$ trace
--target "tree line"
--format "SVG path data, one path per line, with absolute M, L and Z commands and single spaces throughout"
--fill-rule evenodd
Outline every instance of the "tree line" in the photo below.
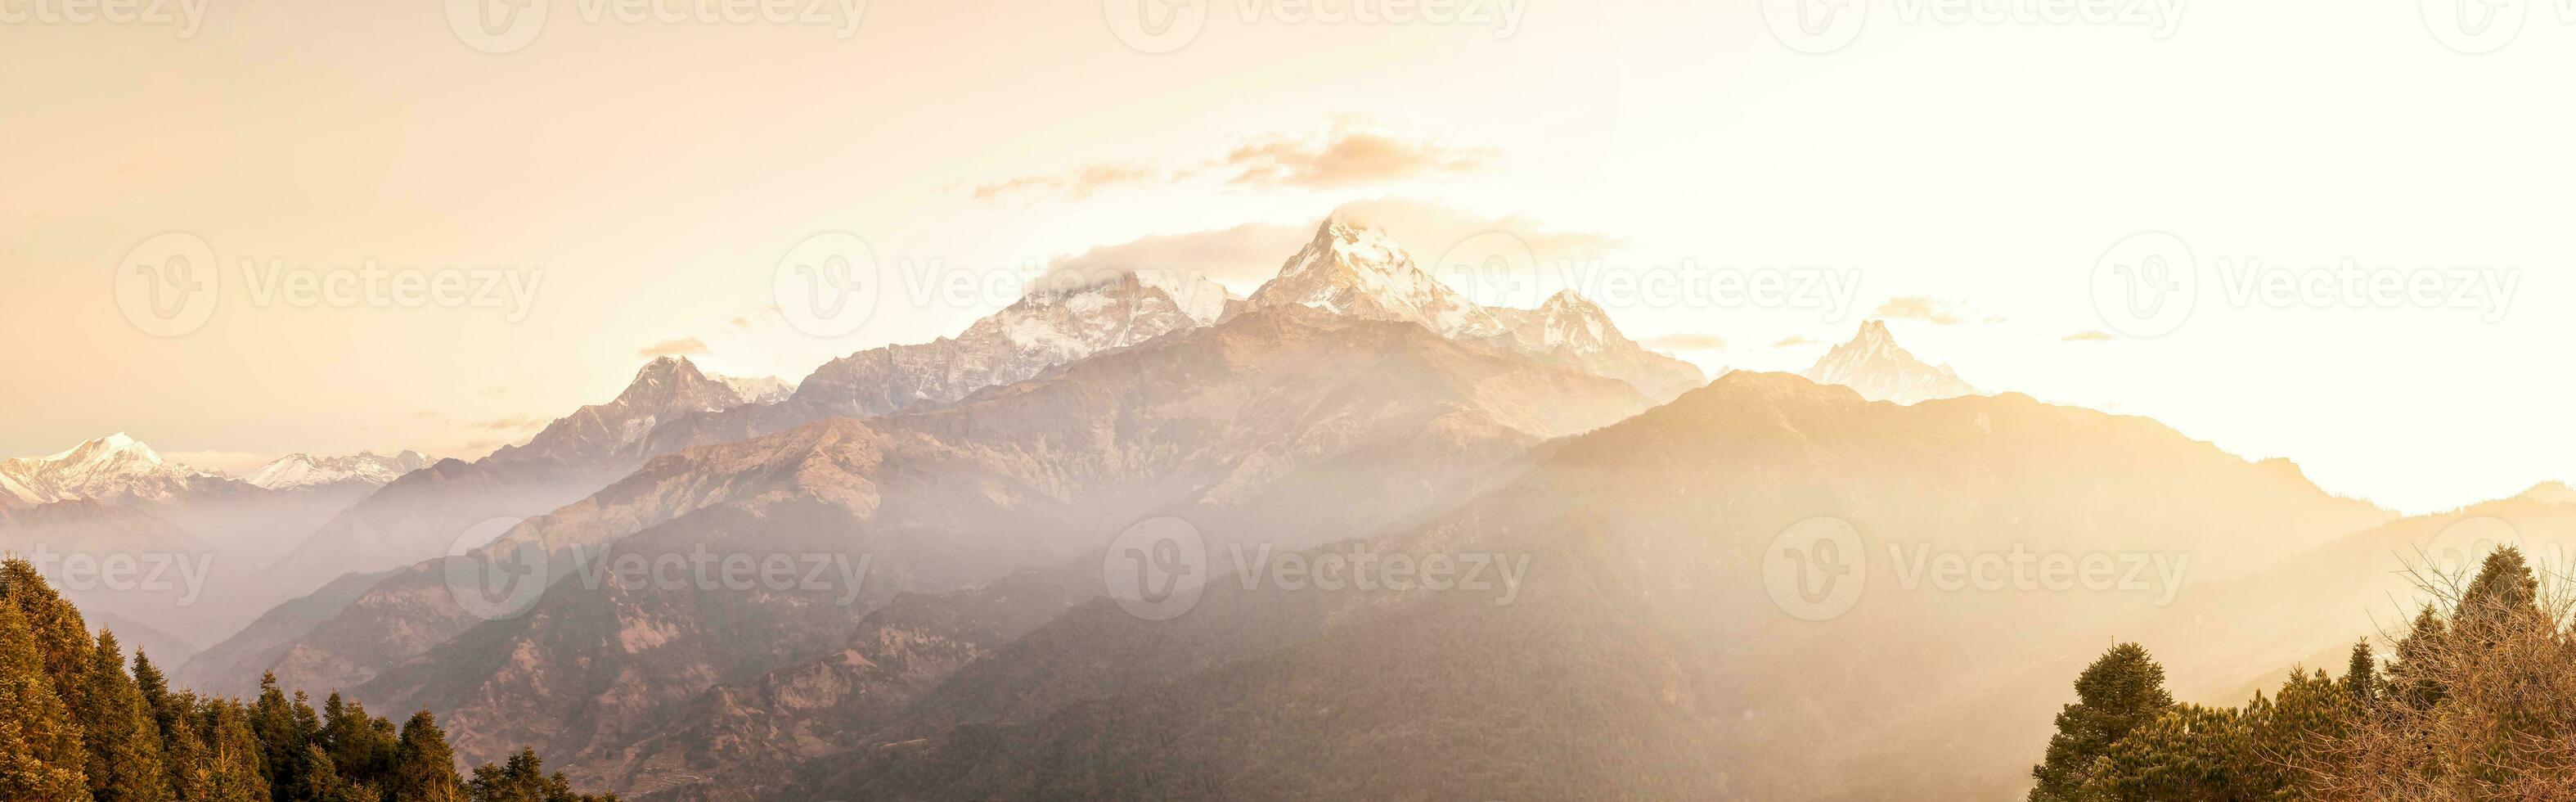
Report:
M 162 672 L 138 649 L 129 663 L 112 633 L 101 630 L 94 639 L 77 608 L 57 593 L 26 559 L 0 560 L 0 800 L 35 802 L 617 802 L 617 796 L 576 793 L 561 773 L 548 774 L 531 748 L 463 775 L 433 713 L 419 710 L 398 726 L 334 692 L 317 711 L 303 691 L 285 692 L 267 675 L 256 698 L 246 701 L 170 688 Z
M 2343 678 L 2295 668 L 2273 696 L 2260 693 L 2241 708 L 2176 703 L 2164 687 L 2164 670 L 2136 643 L 2116 645 L 2085 669 L 2075 682 L 2078 701 L 2063 708 L 2042 762 L 2034 767 L 2030 802 L 2095 802 L 2229 800 L 2505 800 L 2576 799 L 2576 634 L 2566 593 L 2545 593 L 2520 550 L 2507 547 L 2488 554 L 2473 579 L 2416 572 L 2417 583 L 2432 597 L 2405 632 L 2382 636 L 2394 649 L 2384 662 L 2365 638 L 2354 645 Z

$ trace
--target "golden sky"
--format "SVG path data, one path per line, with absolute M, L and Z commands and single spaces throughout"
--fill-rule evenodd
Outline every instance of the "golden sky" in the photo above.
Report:
M 777 259 L 817 231 L 857 233 L 885 264 L 969 271 L 1007 288 L 1066 257 L 1206 259 L 1209 273 L 1247 292 L 1321 214 L 1367 200 L 1426 262 L 1460 232 L 1508 230 L 1548 256 L 1598 257 L 1633 274 L 1696 269 L 1847 271 L 1859 281 L 1844 312 L 1599 298 L 1629 332 L 1712 368 L 1799 369 L 1873 313 L 1892 315 L 1900 340 L 1980 387 L 2152 416 L 2245 455 L 2296 458 L 2326 488 L 2413 510 L 2448 506 L 2568 474 L 2576 436 L 2561 399 L 2571 296 L 2569 76 L 2576 28 L 2537 6 L 2511 44 L 2478 56 L 2448 50 L 2416 3 L 2188 3 L 2173 24 L 1925 19 L 1911 0 L 1868 1 L 1858 37 L 1830 53 L 1797 53 L 1772 32 L 1760 2 L 1493 2 L 1450 24 L 1385 19 L 1385 3 L 916 2 L 816 5 L 812 21 L 697 20 L 698 2 L 662 5 L 677 21 L 622 21 L 592 0 L 556 0 L 524 45 L 457 30 L 437 3 L 203 2 L 169 22 L 0 21 L 0 373 L 0 455 L 45 454 L 117 430 L 215 468 L 285 453 L 402 449 L 473 457 L 581 404 L 609 399 L 649 353 L 686 353 L 713 371 L 798 377 L 832 355 L 949 334 L 1008 300 L 1007 293 L 889 304 L 859 332 L 826 340 L 793 330 L 769 308 Z M 2173 231 L 2209 276 L 2181 327 L 2149 340 L 2110 330 L 2091 295 L 2103 253 L 2140 231 Z M 119 305 L 119 269 L 136 247 L 172 231 L 207 244 L 219 285 L 210 317 L 178 337 L 143 332 Z M 2457 308 L 2338 295 L 2268 301 L 2227 278 L 2333 269 L 2349 257 L 2366 275 L 2514 276 L 2508 304 Z M 527 303 L 378 305 L 299 296 L 288 277 L 367 268 L 516 278 Z M 1146 53 L 1120 37 L 1120 15 L 1175 10 L 1198 32 L 1172 53 Z M 57 8 L 72 0 L 14 0 L 5 9 Z

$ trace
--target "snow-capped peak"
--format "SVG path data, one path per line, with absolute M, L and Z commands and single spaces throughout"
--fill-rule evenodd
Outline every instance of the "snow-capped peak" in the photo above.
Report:
M 1960 379 L 1948 366 L 1925 363 L 1897 344 L 1882 320 L 1865 320 L 1853 339 L 1835 347 L 1802 375 L 1815 382 L 1849 386 L 1868 399 L 1908 404 L 1927 400 L 1977 394 L 1977 390 Z
M 655 359 L 640 369 L 630 384 L 611 405 L 630 415 L 649 416 L 688 412 L 714 412 L 751 402 L 744 392 L 765 395 L 776 391 L 759 379 L 738 379 L 705 373 L 685 357 L 664 356 Z
M 364 450 L 354 455 L 320 458 L 305 453 L 293 453 L 270 462 L 244 476 L 243 482 L 270 490 L 300 490 L 347 483 L 381 486 L 408 472 L 426 467 L 430 460 L 416 451 L 407 450 L 387 457 Z
M 774 403 L 784 399 L 793 394 L 794 385 L 780 378 L 772 376 L 744 377 L 715 374 L 705 374 L 708 378 L 716 380 L 732 390 L 742 404 L 759 404 Z
M 1412 321 L 1450 338 L 1486 338 L 1504 333 L 1509 326 L 1490 310 L 1477 305 L 1421 269 L 1409 254 L 1380 229 L 1358 225 L 1337 216 L 1324 220 L 1313 239 L 1249 299 L 1254 308 L 1296 304 L 1363 318 Z
M 149 446 L 136 440 L 123 431 L 108 436 L 87 441 L 64 451 L 41 458 L 45 462 L 67 467 L 126 468 L 156 468 L 164 464 L 163 458 Z
M 1561 291 L 1547 299 L 1515 330 L 1527 332 L 1523 337 L 1524 341 L 1551 348 L 1564 348 L 1584 353 L 1597 352 L 1608 346 L 1611 338 L 1622 338 L 1604 310 L 1570 289 Z
M 200 481 L 219 478 L 178 463 L 168 462 L 152 448 L 121 431 L 109 436 L 93 439 L 51 456 L 0 460 L 0 491 L 22 502 L 43 503 L 75 499 L 118 500 L 133 498 L 164 500 Z

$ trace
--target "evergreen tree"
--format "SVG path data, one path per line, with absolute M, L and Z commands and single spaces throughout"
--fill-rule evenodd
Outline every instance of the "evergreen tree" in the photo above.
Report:
M 2408 635 L 2397 643 L 2395 659 L 2388 667 L 2388 689 L 2396 700 L 2417 709 L 2427 709 L 2438 703 L 2448 692 L 2440 677 L 2441 667 L 2435 664 L 2435 656 L 2443 651 L 2450 636 L 2449 624 L 2430 604 L 2421 610 Z
M 2164 684 L 2163 669 L 2138 644 L 2126 643 L 2113 647 L 2081 673 L 2075 684 L 2080 701 L 2066 706 L 2056 718 L 2057 732 L 2051 739 L 2044 762 L 2032 770 L 2037 783 L 2029 797 L 2033 802 L 2085 799 L 2083 788 L 2094 770 L 2096 761 L 2129 732 L 2163 715 L 2174 703 Z
M 2121 802 L 2218 802 L 2264 798 L 2269 795 L 2255 791 L 2261 761 L 2245 720 L 2236 710 L 2187 704 L 2176 706 L 2115 742 L 2106 752 L 2078 794 L 2068 798 L 2114 800 Z
M 196 714 L 200 737 L 206 746 L 207 802 L 264 802 L 271 799 L 271 789 L 267 782 L 261 745 L 250 723 L 248 711 L 238 702 L 225 699 L 208 699 L 200 706 Z
M 391 802 L 461 802 L 466 799 L 465 791 L 454 766 L 455 757 L 433 715 L 426 709 L 410 717 L 400 730 L 394 764 L 385 786 Z
M 92 709 L 80 716 L 89 759 L 85 767 L 92 796 L 96 802 L 167 802 L 170 793 L 161 756 L 161 740 L 156 721 L 141 692 L 124 671 L 122 651 L 112 633 L 100 632 L 85 680 L 84 703 Z
M 2357 705 L 2366 708 L 2376 703 L 2378 682 L 2376 675 L 2374 657 L 2367 638 L 2358 640 L 2353 647 L 2348 665 L 2348 672 L 2343 683 L 2347 692 Z
M 166 780 L 172 798 L 192 802 L 208 797 L 205 749 L 192 716 L 195 701 L 191 694 L 171 694 L 164 676 L 139 648 L 133 661 L 133 676 L 137 690 L 153 716 L 155 729 L 159 733 Z
M 476 768 L 469 784 L 470 799 L 474 802 L 617 802 L 614 794 L 597 797 L 575 793 L 562 773 L 547 774 L 543 771 L 542 762 L 533 749 L 524 748 L 500 764 L 486 764 Z
M 89 666 L 90 634 L 78 610 L 51 588 L 32 564 L 20 557 L 0 561 L 0 596 L 20 611 L 40 653 L 44 670 L 57 696 L 77 713 L 85 707 L 79 698 L 86 684 L 83 680 Z
M 291 697 L 280 689 L 272 672 L 263 675 L 260 693 L 252 704 L 249 718 L 251 729 L 257 740 L 266 781 L 276 802 L 298 802 L 298 790 L 331 785 L 331 778 L 307 778 L 303 773 L 313 766 L 303 753 L 312 744 L 320 721 L 300 690 Z
M 45 671 L 42 651 L 23 613 L 14 605 L 0 604 L 0 800 L 63 800 L 78 802 L 91 798 L 83 768 L 85 750 L 82 735 L 67 706 L 53 693 L 51 680 Z M 7 585 L 16 586 L 22 581 L 14 576 L 6 576 Z
M 340 777 L 353 783 L 366 783 L 381 786 L 386 775 L 390 773 L 396 757 L 398 735 L 390 721 L 383 718 L 370 716 L 362 705 L 334 693 L 326 699 L 318 741 L 331 759 Z
M 2538 610 L 2538 584 L 2519 549 L 2508 545 L 2488 554 L 2478 574 L 2463 592 L 2454 615 L 2453 629 L 2470 633 L 2482 644 L 2492 637 L 2490 630 L 2501 625 L 2508 617 Z

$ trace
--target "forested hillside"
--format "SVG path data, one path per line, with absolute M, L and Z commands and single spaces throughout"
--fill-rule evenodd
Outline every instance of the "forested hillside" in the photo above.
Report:
M 547 775 L 533 750 L 461 775 L 444 734 L 431 711 L 416 711 L 400 727 L 333 693 L 317 711 L 303 691 L 285 692 L 270 680 L 249 702 L 171 688 L 149 657 L 138 651 L 129 662 L 113 634 L 102 631 L 93 640 L 79 610 L 56 592 L 28 561 L 12 557 L 0 566 L 0 694 L 0 800 L 39 802 L 615 802 L 616 797 L 579 794 L 558 774 Z
M 2415 575 L 2429 599 L 2408 630 L 2381 638 L 2391 649 L 2385 661 L 2366 637 L 2355 644 L 2342 678 L 2294 667 L 2275 695 L 2258 693 L 2242 707 L 2207 707 L 2172 700 L 2162 667 L 2138 644 L 2117 645 L 2089 666 L 2075 682 L 2079 702 L 2064 707 L 2042 763 L 2033 768 L 2032 802 L 2247 800 L 2531 800 L 2576 798 L 2576 633 L 2570 633 L 2570 600 L 2553 584 L 2545 587 L 2519 550 L 2507 546 L 2487 555 L 2474 577 L 2426 571 Z

